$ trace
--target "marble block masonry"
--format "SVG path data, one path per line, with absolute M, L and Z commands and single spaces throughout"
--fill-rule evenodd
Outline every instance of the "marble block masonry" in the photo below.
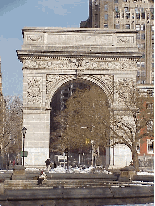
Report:
M 123 104 L 116 91 L 120 83 L 122 91 L 125 87 L 126 89 L 124 92 L 128 93 L 127 88 L 136 84 L 137 62 L 140 57 L 136 43 L 136 31 L 132 30 L 108 30 L 92 28 L 87 29 L 79 28 L 32 28 L 26 27 L 22 30 L 23 34 L 23 44 L 21 50 L 17 50 L 18 59 L 23 63 L 23 119 L 23 126 L 27 128 L 27 131 L 25 141 L 25 151 L 28 151 L 28 156 L 24 158 L 25 160 L 25 167 L 41 167 L 45 166 L 45 161 L 49 156 L 50 124 L 50 103 L 55 92 L 65 83 L 78 78 L 84 81 L 89 81 L 99 86 L 107 96 L 110 107 L 110 115 L 123 111 Z M 107 148 L 107 165 L 111 165 L 115 159 L 114 164 L 119 167 L 120 165 L 119 157 L 119 152 L 115 151 L 116 156 L 114 158 L 112 148 Z M 124 153 L 121 163 L 125 167 L 127 162 L 131 161 L 131 152 Z M 118 147 L 114 150 L 119 150 L 119 145 Z

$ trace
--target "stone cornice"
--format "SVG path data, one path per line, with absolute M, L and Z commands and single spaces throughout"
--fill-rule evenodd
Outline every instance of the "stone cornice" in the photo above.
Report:
M 44 60 L 57 59 L 62 60 L 71 58 L 82 59 L 86 58 L 94 60 L 100 59 L 101 60 L 106 60 L 106 59 L 110 60 L 110 58 L 113 62 L 113 60 L 117 60 L 125 58 L 130 60 L 137 61 L 141 58 L 141 54 L 139 53 L 125 52 L 127 53 L 121 52 L 112 52 L 94 53 L 87 53 L 81 54 L 83 53 L 77 54 L 73 52 L 67 52 L 67 55 L 66 52 L 55 52 L 43 51 L 37 52 L 39 51 L 31 51 L 21 50 L 17 50 L 17 54 L 20 61 L 23 62 L 23 60 L 35 60 L 40 59 Z
M 23 34 L 25 32 L 48 32 L 52 33 L 52 32 L 56 33 L 54 32 L 78 32 L 82 33 L 80 32 L 86 33 L 86 32 L 90 33 L 94 32 L 95 33 L 106 33 L 104 34 L 111 33 L 136 33 L 138 32 L 133 29 L 127 30 L 123 29 L 125 30 L 117 29 L 109 30 L 105 29 L 107 30 L 100 28 L 72 28 L 56 27 L 24 27 L 22 30 Z

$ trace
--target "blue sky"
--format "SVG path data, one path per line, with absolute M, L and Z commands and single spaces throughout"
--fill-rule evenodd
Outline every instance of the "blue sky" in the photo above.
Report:
M 22 95 L 23 89 L 22 63 L 20 63 L 17 57 L 16 50 L 20 50 L 23 43 L 22 34 L 22 28 L 26 26 L 29 27 L 79 27 L 80 21 L 88 19 L 88 0 L 0 0 L 0 52 L 1 60 L 2 80 L 3 92 L 4 96 L 11 95 Z

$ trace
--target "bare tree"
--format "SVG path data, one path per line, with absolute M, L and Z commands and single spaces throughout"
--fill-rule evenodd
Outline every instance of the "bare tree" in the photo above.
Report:
M 2 153 L 6 153 L 10 155 L 10 158 L 12 154 L 14 157 L 15 158 L 21 152 L 22 148 L 22 135 L 21 133 L 23 121 L 22 100 L 21 97 L 17 96 L 8 96 L 4 97 L 5 101 L 5 105 L 4 124 L 4 129 L 3 142 Z
M 127 145 L 130 149 L 132 153 L 133 164 L 136 170 L 139 170 L 138 162 L 137 145 L 140 140 L 147 136 L 153 136 L 153 129 L 148 130 L 150 124 L 152 124 L 153 116 L 153 111 L 149 113 L 145 103 L 149 102 L 151 105 L 153 102 L 153 98 L 149 96 L 139 92 L 134 86 L 128 85 L 130 83 L 125 82 L 128 91 L 122 91 L 121 87 L 125 85 L 119 85 L 119 90 L 117 87 L 117 94 L 119 99 L 120 97 L 122 104 L 122 111 L 113 111 L 113 118 L 110 117 L 109 111 L 109 107 L 108 102 L 106 96 L 102 90 L 95 86 L 91 87 L 91 89 L 77 90 L 68 100 L 66 104 L 66 109 L 59 114 L 57 116 L 55 119 L 59 126 L 58 131 L 59 137 L 56 143 L 63 151 L 66 148 L 83 148 L 89 143 L 93 140 L 96 147 L 101 146 L 112 146 L 121 143 Z M 61 129 L 61 135 L 59 134 Z M 113 139 L 115 141 L 110 141 Z
M 154 116 L 153 107 L 152 105 L 152 111 L 149 111 L 147 107 L 147 103 L 153 105 L 153 97 L 152 97 L 147 93 L 143 91 L 136 89 L 136 87 L 132 86 L 127 82 L 125 82 L 126 87 L 127 85 L 128 91 L 124 92 L 121 89 L 117 89 L 118 96 L 122 99 L 123 105 L 123 110 L 124 110 L 120 116 L 115 113 L 114 117 L 113 126 L 114 124 L 114 129 L 110 127 L 111 130 L 115 138 L 115 140 L 113 144 L 122 143 L 123 143 L 129 147 L 132 153 L 133 166 L 135 167 L 136 171 L 139 171 L 139 163 L 138 158 L 137 147 L 140 141 L 142 142 L 144 137 L 153 137 L 153 114 Z M 120 86 L 120 88 L 125 85 L 118 85 Z
M 97 86 L 93 86 L 89 89 L 82 90 L 78 89 L 76 91 L 68 100 L 66 104 L 66 109 L 61 112 L 55 119 L 58 123 L 59 127 L 58 129 L 58 133 L 60 137 L 58 138 L 57 145 L 61 145 L 60 147 L 63 151 L 65 148 L 74 149 L 79 149 L 77 148 L 83 149 L 90 145 L 92 140 L 94 141 L 96 150 L 98 146 L 105 146 L 109 140 L 108 130 L 103 123 L 104 119 L 109 125 L 109 107 L 106 95 L 105 95 L 101 89 L 97 88 Z M 61 135 L 59 134 L 61 130 Z

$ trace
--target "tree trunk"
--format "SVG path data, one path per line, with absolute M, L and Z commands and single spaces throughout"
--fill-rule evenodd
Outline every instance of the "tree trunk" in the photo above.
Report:
M 134 147 L 132 151 L 132 155 L 133 165 L 137 173 L 139 171 L 139 167 L 138 154 L 136 149 L 134 145 Z

